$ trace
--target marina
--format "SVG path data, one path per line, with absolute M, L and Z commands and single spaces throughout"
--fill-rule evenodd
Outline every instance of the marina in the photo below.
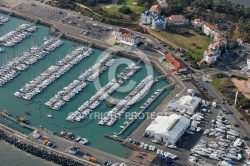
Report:
M 164 92 L 164 90 L 172 86 L 173 85 L 170 85 L 161 89 L 158 89 L 153 95 L 149 97 L 145 103 L 140 107 L 140 112 L 136 114 L 131 119 L 130 117 L 129 121 L 124 122 L 124 125 L 120 131 L 115 134 L 116 135 L 118 136 L 123 134 L 124 131 L 139 117 L 151 104 L 152 103 Z
M 50 66 L 47 70 L 34 79 L 30 81 L 26 84 L 20 89 L 20 92 L 15 92 L 14 95 L 21 98 L 28 100 L 30 100 L 33 96 L 38 94 L 39 93 L 51 83 L 64 74 L 72 67 L 77 64 L 84 58 L 88 56 L 92 53 L 92 49 L 91 48 L 79 47 L 74 51 L 70 54 L 66 55 L 66 57 L 61 60 L 56 62 L 56 65 L 54 65 Z M 58 107 L 57 110 L 60 106 L 64 104 L 64 101 L 61 100 L 54 104 Z
M 57 39 L 49 38 L 51 39 L 46 40 L 42 46 L 40 47 L 34 46 L 32 47 L 28 50 L 16 57 L 0 68 L 0 86 L 4 85 L 6 83 L 18 75 L 20 70 L 21 71 L 26 70 L 29 66 L 35 63 L 40 59 L 41 59 L 45 56 L 51 51 L 53 51 L 62 44 L 62 41 L 61 41 Z M 16 96 L 21 97 L 20 94 L 21 93 L 15 93 Z
M 78 121 L 78 122 L 82 120 L 93 111 L 91 110 L 94 109 L 100 104 L 101 100 L 102 101 L 105 99 L 115 90 L 126 80 L 131 76 L 138 70 L 140 69 L 140 66 L 137 66 L 133 63 L 131 63 L 125 70 L 125 71 L 119 74 L 118 74 L 117 78 L 112 79 L 107 85 L 102 88 L 93 96 L 78 108 L 76 112 L 70 113 L 70 114 L 66 119 L 66 120 L 73 121 Z
M 123 100 L 120 100 L 114 108 L 107 113 L 107 116 L 106 116 L 98 122 L 99 125 L 103 125 L 112 126 L 125 112 L 130 107 L 140 99 L 151 87 L 156 80 L 155 78 L 154 80 L 152 75 L 145 77 Z
M 51 83 L 38 94 L 33 96 L 29 101 L 13 95 L 16 92 L 21 92 L 20 88 L 28 82 L 32 80 L 48 69 L 52 65 L 57 66 L 56 63 L 75 50 L 79 47 L 89 48 L 85 45 L 59 38 L 64 44 L 53 51 L 49 52 L 49 56 L 45 56 L 37 61 L 36 63 L 30 65 L 27 69 L 18 71 L 19 73 L 16 77 L 0 88 L 0 96 L 2 99 L 1 110 L 7 109 L 13 116 L 26 117 L 29 119 L 30 125 L 36 127 L 40 126 L 56 133 L 59 133 L 63 130 L 67 129 L 75 135 L 89 140 L 88 146 L 113 154 L 123 157 L 129 156 L 131 150 L 125 147 L 118 142 L 109 139 L 104 137 L 105 134 L 112 135 L 116 130 L 117 132 L 126 120 L 124 116 L 111 127 L 107 126 L 99 126 L 98 123 L 100 119 L 91 119 L 90 117 L 86 117 L 81 123 L 73 123 L 64 119 L 70 114 L 69 113 L 79 108 L 83 102 L 88 100 L 100 90 L 95 88 L 95 84 L 96 78 L 92 81 L 84 80 L 87 84 L 83 91 L 79 91 L 77 95 L 65 102 L 64 106 L 60 108 L 60 111 L 53 111 L 44 104 L 58 92 L 62 90 L 66 86 L 78 79 L 81 74 L 92 66 L 96 64 L 98 58 L 105 57 L 102 53 L 104 51 L 92 47 L 93 52 L 90 57 L 85 58 L 57 79 Z M 40 25 L 35 25 L 38 27 L 36 31 L 31 34 L 28 38 L 17 44 L 11 47 L 1 46 L 4 50 L 1 54 L 0 58 L 1 66 L 5 65 L 5 63 L 13 59 L 34 46 L 41 46 L 45 41 L 44 39 L 56 38 L 50 34 L 50 29 Z M 111 98 L 115 98 L 124 99 L 135 86 L 128 83 L 131 81 L 136 83 L 136 85 L 148 75 L 159 76 L 158 72 L 152 69 L 151 65 L 140 63 L 136 64 L 142 68 L 128 79 L 110 95 Z M 115 74 L 110 80 L 109 75 L 111 71 L 115 71 L 119 73 L 123 72 L 128 65 L 136 61 L 122 57 L 119 54 L 114 56 L 115 60 L 114 64 L 123 62 L 118 66 L 112 65 L 113 62 L 108 63 L 107 70 L 103 71 L 98 77 L 102 86 L 103 87 L 109 83 L 118 74 Z M 164 87 L 169 84 L 163 79 L 159 79 L 146 95 L 146 96 L 139 101 L 132 105 L 133 109 L 129 109 L 125 112 L 135 112 L 132 110 L 139 110 L 141 105 L 146 101 L 147 97 L 151 96 L 157 89 Z M 33 23 L 12 17 L 9 21 L 0 26 L 0 37 L 24 23 L 31 24 Z M 1 122 L 17 129 L 29 135 L 31 131 L 21 127 L 17 123 L 12 123 L 6 118 L 0 118 Z M 107 112 L 111 109 L 106 105 L 106 101 L 104 99 L 92 112 Z M 155 102 L 151 104 L 152 108 L 158 105 L 161 100 L 170 93 L 170 89 L 163 92 L 164 95 L 161 95 Z M 126 134 L 121 135 L 125 137 L 143 120 L 138 119 L 126 130 Z M 38 102 L 39 100 L 42 103 L 39 110 L 37 106 L 40 103 L 28 105 L 28 112 L 25 105 L 31 102 Z M 109 144 L 114 145 L 114 148 L 110 149 Z M 126 90 L 124 92 L 124 86 L 128 86 Z M 8 104 L 13 101 L 16 104 Z M 51 114 L 52 118 L 46 116 Z M 0 14 L 5 17 L 6 15 Z M 26 112 L 30 113 L 29 116 Z
M 13 46 L 29 36 L 30 36 L 31 33 L 35 31 L 37 27 L 35 25 L 29 24 L 21 24 L 20 26 L 13 31 L 11 31 L 3 36 L 1 37 L 0 38 L 0 44 L 4 46 L 10 47 Z
M 115 59 L 112 59 L 112 56 L 114 55 L 108 54 L 97 63 L 96 64 L 92 66 L 78 77 L 79 78 L 75 80 L 67 86 L 63 88 L 64 89 L 60 91 L 48 101 L 44 104 L 48 107 L 55 110 L 59 110 L 61 106 L 65 104 L 65 102 L 70 100 L 72 98 L 78 93 L 85 87 L 87 86 L 86 80 L 87 81 L 92 81 L 98 76 L 105 70 L 114 63 Z

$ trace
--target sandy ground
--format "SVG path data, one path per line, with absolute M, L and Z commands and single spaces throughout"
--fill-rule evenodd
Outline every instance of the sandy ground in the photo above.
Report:
M 238 80 L 234 78 L 232 79 L 231 80 L 238 89 L 239 91 L 243 93 L 246 98 L 250 99 L 250 87 L 249 89 L 246 85 L 246 81 L 242 80 Z

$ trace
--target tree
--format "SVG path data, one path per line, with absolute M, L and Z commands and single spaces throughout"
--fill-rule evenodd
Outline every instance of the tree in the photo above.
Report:
M 123 6 L 117 10 L 120 12 L 126 14 L 130 14 L 131 13 L 131 9 L 130 8 L 126 6 Z

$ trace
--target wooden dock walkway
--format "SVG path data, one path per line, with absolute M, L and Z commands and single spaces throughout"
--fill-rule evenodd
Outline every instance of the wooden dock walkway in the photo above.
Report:
M 17 119 L 12 117 L 8 115 L 3 112 L 1 112 L 1 115 L 6 118 L 12 121 L 17 123 L 21 126 L 32 130 L 36 130 L 36 128 L 34 127 L 21 122 L 18 122 Z

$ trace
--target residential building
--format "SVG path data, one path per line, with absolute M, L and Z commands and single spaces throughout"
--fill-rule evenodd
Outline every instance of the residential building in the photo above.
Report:
M 143 12 L 141 15 L 141 23 L 144 24 L 151 24 L 152 23 L 152 19 L 153 17 L 150 11 L 146 10 L 148 11 Z
M 137 44 L 138 37 L 132 33 L 131 32 L 130 30 L 122 28 L 120 28 L 115 31 L 114 32 L 115 38 L 117 42 L 132 46 L 136 44 Z
M 246 84 L 247 88 L 250 88 L 250 78 L 248 78 L 248 81 L 247 79 Z
M 166 18 L 167 24 L 168 26 L 175 25 L 176 26 L 181 25 L 185 25 L 189 24 L 188 18 L 187 20 L 183 15 L 173 15 L 171 16 Z
M 187 71 L 187 67 L 181 60 L 177 58 L 173 55 L 172 54 L 169 54 L 165 55 L 166 60 L 172 65 L 177 72 L 183 72 Z
M 203 26 L 205 22 L 203 20 L 199 19 L 195 19 L 191 21 L 192 25 L 196 28 L 202 28 L 202 26 Z
M 201 102 L 201 99 L 197 97 L 193 96 L 192 96 L 186 95 L 188 96 L 183 96 L 175 99 L 169 102 L 171 103 L 167 104 L 169 105 L 167 106 L 175 109 L 186 110 L 186 111 L 193 112 L 197 109 Z
M 247 65 L 250 71 L 250 59 L 247 59 Z
M 249 72 L 250 70 L 250 59 L 247 59 L 246 64 L 247 62 L 247 65 L 243 67 L 243 69 L 245 72 Z M 248 74 L 249 76 L 249 73 Z
M 162 30 L 166 29 L 166 21 L 165 16 L 156 16 L 156 17 L 152 19 L 152 24 L 151 28 L 154 29 Z
M 203 24 L 202 29 L 203 31 L 206 35 L 211 37 L 212 38 L 217 37 L 215 36 L 219 35 L 219 32 L 217 28 L 213 25 L 206 22 L 207 23 Z
M 168 6 L 168 2 L 167 4 L 166 0 L 157 0 L 159 4 L 161 7 L 162 8 L 167 8 Z
M 159 116 L 153 121 L 152 121 L 150 125 L 146 128 L 145 133 L 152 137 L 158 141 L 163 142 L 174 145 L 186 131 L 190 124 L 190 119 L 186 118 L 186 117 L 175 114 L 171 114 L 170 116 Z
M 196 64 L 200 64 L 199 65 L 203 64 L 202 61 L 206 61 L 208 65 L 214 63 L 221 54 L 221 50 L 222 46 L 226 46 L 227 45 L 227 41 L 223 34 L 217 28 L 217 27 L 211 24 L 207 23 L 205 23 L 204 25 L 203 23 L 202 29 L 205 34 L 210 37 L 213 38 L 213 42 L 209 45 L 207 50 L 205 50 L 203 56 L 203 60 L 200 62 Z
M 150 9 L 149 11 L 151 12 L 152 16 L 155 16 L 153 17 L 160 15 L 161 11 L 161 9 L 162 9 L 160 5 L 153 5 Z

